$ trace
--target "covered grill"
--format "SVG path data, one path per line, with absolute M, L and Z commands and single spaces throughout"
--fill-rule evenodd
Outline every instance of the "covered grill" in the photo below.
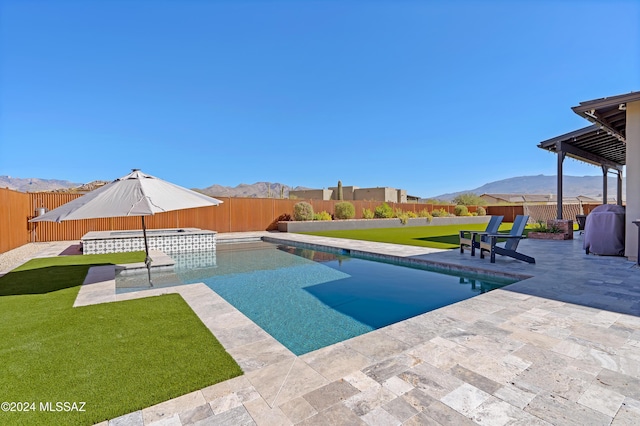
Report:
M 617 205 L 606 204 L 596 207 L 586 218 L 583 246 L 587 254 L 592 253 L 600 255 L 608 255 L 623 256 L 625 249 L 625 207 Z

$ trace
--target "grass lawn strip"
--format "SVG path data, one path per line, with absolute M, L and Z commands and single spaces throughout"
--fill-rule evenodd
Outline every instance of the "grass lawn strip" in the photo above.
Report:
M 303 234 L 340 238 L 418 246 L 441 249 L 450 249 L 459 247 L 459 230 L 473 230 L 484 231 L 486 228 L 486 224 L 465 224 L 463 225 L 423 226 L 417 227 L 389 228 L 350 230 L 344 230 L 313 232 L 303 232 Z M 511 229 L 512 223 L 503 223 L 500 227 L 500 232 L 507 232 Z M 528 233 L 529 229 L 524 232 Z
M 92 424 L 147 407 L 242 374 L 240 368 L 181 297 L 175 294 L 76 308 L 72 306 L 90 265 L 139 262 L 145 258 L 143 252 L 112 255 L 92 255 L 34 259 L 0 278 L 0 364 L 1 401 L 35 402 L 36 412 L 0 412 L 0 424 Z M 85 402 L 84 412 L 40 412 L 40 402 Z

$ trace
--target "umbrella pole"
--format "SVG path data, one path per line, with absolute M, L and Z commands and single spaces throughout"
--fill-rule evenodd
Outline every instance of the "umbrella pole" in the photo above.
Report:
M 145 264 L 147 268 L 148 274 L 149 283 L 152 288 L 154 286 L 153 285 L 151 277 L 151 265 L 152 261 L 149 255 L 149 252 L 147 238 L 145 222 L 144 216 L 141 216 L 142 222 L 143 235 L 145 248 L 146 257 L 145 258 Z

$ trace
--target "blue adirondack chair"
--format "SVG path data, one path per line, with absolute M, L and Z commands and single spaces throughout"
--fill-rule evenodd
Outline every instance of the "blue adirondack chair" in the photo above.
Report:
M 523 232 L 526 226 L 529 216 L 527 215 L 518 215 L 515 219 L 511 230 L 509 234 L 501 234 L 497 233 L 484 235 L 487 239 L 479 242 L 480 257 L 484 259 L 484 252 L 490 252 L 490 262 L 495 264 L 495 255 L 498 254 L 514 258 L 523 261 L 534 264 L 535 260 L 534 258 L 523 254 L 517 251 L 518 244 L 523 237 Z M 507 239 L 503 247 L 497 245 L 499 239 Z
M 464 253 L 464 249 L 466 248 L 470 249 L 471 256 L 475 256 L 475 249 L 479 247 L 479 241 L 476 241 L 476 235 L 480 235 L 480 239 L 486 241 L 484 235 L 489 234 L 495 234 L 497 233 L 503 219 L 503 216 L 491 216 L 491 218 L 487 225 L 485 231 L 475 231 L 461 230 L 459 231 L 460 253 Z

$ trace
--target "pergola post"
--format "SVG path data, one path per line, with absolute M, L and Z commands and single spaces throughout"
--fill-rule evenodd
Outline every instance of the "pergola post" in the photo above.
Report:
M 556 152 L 558 157 L 557 160 L 557 219 L 562 220 L 563 218 L 563 162 L 566 154 L 561 148 L 561 143 L 558 143 Z
M 603 205 L 608 203 L 608 167 L 603 165 L 600 167 L 602 168 L 603 176 L 603 194 L 602 192 L 603 199 L 602 205 L 603 203 Z
M 617 205 L 623 206 L 622 205 L 622 171 L 618 169 L 617 174 Z

